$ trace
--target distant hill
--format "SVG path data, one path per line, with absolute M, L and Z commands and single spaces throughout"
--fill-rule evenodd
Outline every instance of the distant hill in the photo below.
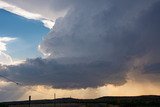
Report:
M 62 98 L 51 100 L 52 99 L 48 100 L 33 100 L 32 99 L 31 104 L 53 104 L 53 103 L 55 104 L 70 103 L 83 104 L 81 103 L 90 104 L 95 104 L 102 103 L 106 104 L 119 105 L 119 107 L 148 107 L 160 107 L 160 96 L 157 96 L 151 95 L 149 96 L 135 96 L 123 97 L 113 96 L 115 97 L 111 96 L 107 96 L 94 99 L 82 99 L 66 98 Z M 25 105 L 30 103 L 27 101 L 14 101 L 12 102 L 3 102 L 0 104 L 9 105 Z M 141 105 L 143 106 L 138 106 Z

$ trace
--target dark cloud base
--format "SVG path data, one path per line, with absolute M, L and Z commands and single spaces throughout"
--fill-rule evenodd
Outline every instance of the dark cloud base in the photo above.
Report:
M 116 68 L 116 66 L 112 65 L 108 62 L 101 62 L 99 61 L 91 63 L 87 63 L 69 64 L 60 64 L 53 60 L 49 60 L 38 58 L 36 59 L 28 60 L 23 64 L 16 66 L 8 66 L 7 69 L 3 70 L 5 71 L 3 75 L 7 76 L 7 77 L 26 85 L 49 85 L 54 87 L 55 88 L 63 88 L 67 89 L 74 88 L 79 88 L 96 87 L 105 85 L 106 81 L 108 83 L 113 83 L 119 85 L 123 84 L 125 82 L 124 75 L 120 74 Z M 114 74 L 113 76 L 113 72 L 118 74 Z

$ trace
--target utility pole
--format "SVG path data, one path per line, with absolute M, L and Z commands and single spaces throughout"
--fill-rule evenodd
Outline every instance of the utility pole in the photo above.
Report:
M 56 93 L 54 93 L 54 99 L 56 99 Z
M 54 93 L 54 107 L 56 107 L 56 100 L 55 102 L 56 97 L 56 93 Z
M 31 96 L 29 96 L 29 107 L 31 107 Z

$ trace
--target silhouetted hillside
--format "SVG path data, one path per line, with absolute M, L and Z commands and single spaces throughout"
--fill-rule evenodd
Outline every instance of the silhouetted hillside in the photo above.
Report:
M 67 98 L 63 98 L 52 100 L 33 100 L 32 99 L 31 104 L 37 105 L 35 104 L 44 104 L 42 105 L 53 104 L 83 104 L 88 106 L 86 107 L 93 107 L 88 105 L 95 105 L 99 104 L 102 106 L 93 106 L 96 107 L 106 107 L 106 105 L 118 105 L 118 107 L 160 107 L 160 96 L 143 96 L 127 97 L 121 97 L 105 96 L 107 97 L 103 97 L 95 99 L 79 99 Z M 1 106 L 0 107 L 7 107 L 3 105 L 25 105 L 29 104 L 29 102 L 27 101 L 14 101 L 12 102 L 5 102 L 1 103 Z M 82 107 L 80 106 L 74 106 L 77 107 Z M 22 107 L 24 106 L 20 106 Z M 66 107 L 65 105 L 64 107 Z

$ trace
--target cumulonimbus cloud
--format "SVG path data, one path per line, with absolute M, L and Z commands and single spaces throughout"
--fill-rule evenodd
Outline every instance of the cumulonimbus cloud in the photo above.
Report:
M 151 68 L 153 68 L 152 64 L 159 63 L 160 59 L 159 55 L 160 53 L 159 43 L 160 37 L 160 15 L 158 14 L 160 10 L 160 0 L 139 0 L 130 1 L 126 0 L 122 0 L 118 1 L 114 0 L 103 0 L 99 1 L 87 0 L 88 1 L 83 0 L 81 1 L 74 2 L 65 17 L 57 19 L 55 24 L 53 28 L 49 34 L 45 37 L 40 45 L 40 49 L 44 54 L 49 55 L 44 59 L 40 58 L 32 59 L 28 59 L 25 63 L 18 65 L 7 66 L 3 69 L 1 69 L 3 75 L 27 85 L 49 85 L 58 88 L 68 89 L 73 88 L 80 88 L 95 87 L 102 86 L 109 83 L 110 84 L 121 85 L 125 83 L 126 79 L 126 75 L 131 69 L 136 71 L 139 70 L 143 75 L 148 69 L 153 76 L 154 74 Z M 137 59 L 141 60 L 141 64 L 134 62 L 136 58 Z M 143 61 L 143 58 L 147 60 L 148 61 Z M 157 72 L 156 75 L 160 75 Z

